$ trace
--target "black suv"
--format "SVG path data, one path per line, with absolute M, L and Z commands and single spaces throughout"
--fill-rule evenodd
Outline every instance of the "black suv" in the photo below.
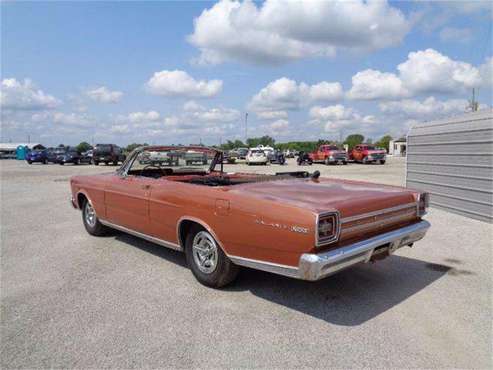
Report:
M 126 156 L 122 152 L 121 148 L 114 144 L 97 144 L 93 151 L 93 162 L 95 165 L 99 165 L 99 163 L 103 162 L 108 166 L 111 162 L 113 165 L 118 165 L 119 162 L 125 162 Z

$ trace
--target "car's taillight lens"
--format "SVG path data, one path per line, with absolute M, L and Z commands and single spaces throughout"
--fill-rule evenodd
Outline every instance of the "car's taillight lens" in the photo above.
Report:
M 339 231 L 338 216 L 336 213 L 328 213 L 326 214 L 322 214 L 318 216 L 318 219 L 316 233 L 316 245 L 319 246 L 327 244 L 333 242 L 337 240 Z
M 418 203 L 418 216 L 422 216 L 426 214 L 426 210 L 429 206 L 429 193 L 424 192 L 419 194 Z

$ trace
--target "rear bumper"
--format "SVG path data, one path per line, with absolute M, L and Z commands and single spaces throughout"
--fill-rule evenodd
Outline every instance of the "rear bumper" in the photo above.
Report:
M 409 245 L 423 238 L 430 226 L 429 222 L 425 221 L 421 221 L 418 223 L 408 226 L 359 242 L 334 250 L 317 254 L 303 254 L 300 259 L 297 274 L 300 279 L 313 281 L 318 280 L 355 264 L 362 262 L 368 262 L 376 248 L 388 246 L 385 253 L 392 253 L 401 247 Z

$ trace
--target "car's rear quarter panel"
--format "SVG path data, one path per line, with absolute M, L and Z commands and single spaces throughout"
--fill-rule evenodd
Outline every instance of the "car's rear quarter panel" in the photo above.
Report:
M 150 209 L 151 224 L 153 236 L 172 242 L 179 243 L 177 232 L 177 225 L 181 220 L 186 219 L 201 223 L 212 231 L 226 253 L 230 255 L 253 259 L 263 260 L 286 265 L 297 265 L 301 253 L 309 251 L 314 242 L 314 230 L 315 216 L 313 212 L 267 200 L 260 200 L 240 194 L 231 192 L 228 188 L 201 186 L 183 183 L 167 181 L 159 181 L 161 185 L 155 186 L 151 194 Z M 293 225 L 307 229 L 306 233 L 295 232 L 290 229 Z

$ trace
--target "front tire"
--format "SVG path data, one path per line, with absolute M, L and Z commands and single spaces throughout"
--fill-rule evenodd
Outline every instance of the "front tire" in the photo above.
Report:
M 380 160 L 380 164 L 384 165 L 386 162 L 385 160 Z
M 89 201 L 85 200 L 82 206 L 82 217 L 84 226 L 86 230 L 90 235 L 97 236 L 102 236 L 106 234 L 108 230 L 108 228 L 102 224 L 100 222 L 98 218 L 94 209 Z
M 195 278 L 203 285 L 214 288 L 220 288 L 232 282 L 237 276 L 239 269 L 224 253 L 212 235 L 200 226 L 193 226 L 187 236 L 185 243 L 185 251 L 187 262 Z

